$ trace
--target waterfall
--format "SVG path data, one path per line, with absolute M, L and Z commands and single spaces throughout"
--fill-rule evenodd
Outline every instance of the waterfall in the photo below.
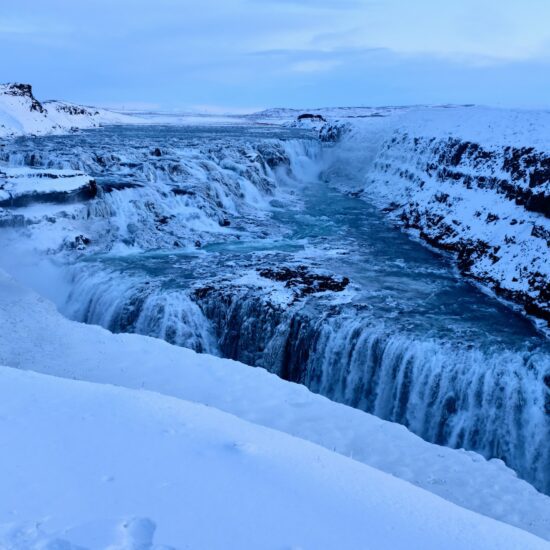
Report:
M 215 328 L 221 352 L 224 356 L 264 368 L 288 380 L 306 385 L 312 391 L 388 420 L 402 424 L 421 437 L 437 444 L 477 451 L 488 458 L 500 458 L 542 491 L 550 492 L 550 390 L 543 381 L 550 371 L 548 350 L 510 350 L 494 347 L 483 349 L 472 344 L 431 339 L 424 340 L 417 334 L 393 333 L 391 328 L 380 324 L 374 312 L 366 312 L 353 308 L 333 310 L 322 314 L 298 307 L 286 310 L 272 306 L 254 293 L 230 295 L 222 290 L 202 298 L 198 303 Z
M 114 332 L 133 332 L 160 338 L 174 344 L 263 367 L 285 379 L 300 383 L 327 397 L 402 424 L 426 440 L 443 445 L 474 450 L 490 458 L 500 458 L 538 488 L 550 494 L 550 356 L 547 343 L 492 341 L 475 336 L 464 341 L 444 335 L 449 317 L 438 317 L 438 338 L 410 330 L 377 311 L 374 293 L 361 304 L 341 304 L 313 296 L 282 304 L 270 299 L 268 291 L 238 285 L 232 281 L 253 265 L 245 254 L 223 258 L 223 254 L 203 252 L 202 260 L 180 260 L 175 251 L 195 253 L 206 245 L 279 238 L 286 233 L 272 213 L 276 207 L 286 212 L 301 204 L 300 185 L 306 181 L 320 186 L 319 173 L 343 190 L 361 191 L 364 185 L 358 176 L 365 162 L 373 162 L 378 144 L 374 139 L 368 156 L 353 150 L 345 157 L 334 147 L 325 150 L 313 139 L 210 140 L 157 136 L 160 156 L 150 153 L 154 143 L 148 134 L 120 138 L 115 130 L 72 138 L 52 138 L 9 145 L 0 152 L 0 160 L 11 164 L 81 170 L 98 179 L 99 196 L 80 206 L 80 211 L 36 222 L 27 231 L 51 246 L 50 234 L 71 243 L 78 234 L 89 236 L 90 245 L 78 250 L 61 244 L 51 250 L 67 263 L 71 290 L 60 310 L 72 319 L 102 326 Z M 397 276 L 406 271 L 405 250 L 392 251 L 396 241 L 383 242 L 396 258 L 377 255 L 373 242 L 360 242 L 358 247 L 366 253 L 357 261 L 401 263 Z M 345 248 L 358 235 L 348 235 L 350 226 L 339 227 L 338 242 L 330 241 L 330 212 L 323 217 L 328 228 L 318 249 Z M 173 256 L 159 266 L 154 261 L 154 249 Z M 279 261 L 264 251 L 258 262 Z M 145 250 L 122 259 L 115 254 Z M 369 273 L 383 278 L 385 269 Z M 373 238 L 382 241 L 382 227 Z M 424 286 L 431 288 L 433 281 L 426 278 Z M 304 212 L 304 217 L 314 217 L 315 212 Z
M 424 340 L 417 334 L 397 333 L 377 320 L 375 312 L 349 308 L 334 308 L 323 313 L 298 306 L 285 308 L 272 304 L 260 293 L 238 291 L 223 287 L 204 294 L 164 288 L 161 284 L 125 277 L 105 269 L 94 274 L 80 267 L 73 276 L 73 287 L 65 313 L 73 319 L 103 326 L 114 332 L 134 332 L 156 337 L 201 352 L 212 353 L 264 368 L 288 380 L 306 385 L 310 389 L 329 398 L 403 425 L 426 440 L 437 444 L 476 451 L 488 458 L 499 458 L 542 491 L 550 492 L 550 390 L 543 381 L 550 371 L 549 355 L 542 350 L 510 350 L 494 347 L 483 349 L 472 344 L 431 339 Z
M 219 352 L 208 323 L 197 305 L 184 293 L 164 289 L 161 284 L 147 281 L 130 276 L 121 276 L 119 272 L 106 269 L 97 270 L 88 265 L 77 265 L 71 269 L 71 289 L 66 301 L 61 309 L 66 316 L 78 321 L 102 326 L 115 333 L 130 332 L 156 337 L 176 345 L 193 349 L 198 352 L 214 354 Z

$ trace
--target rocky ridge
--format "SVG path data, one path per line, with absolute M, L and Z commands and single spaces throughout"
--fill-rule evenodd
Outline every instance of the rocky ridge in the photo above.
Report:
M 61 101 L 39 101 L 35 96 L 31 85 L 22 83 L 8 83 L 0 85 L 0 138 L 10 138 L 22 135 L 62 134 L 82 129 L 99 127 L 104 124 L 139 123 L 139 118 L 116 113 L 101 109 L 83 106 Z
M 354 150 L 356 157 L 352 168 L 361 171 L 363 180 L 353 191 L 378 205 L 393 221 L 431 246 L 449 252 L 455 259 L 461 273 L 523 309 L 527 313 L 550 324 L 550 140 L 543 130 L 546 113 L 540 113 L 541 127 L 536 132 L 537 114 L 462 107 L 453 109 L 422 109 L 400 114 L 387 122 L 343 119 L 329 121 L 319 129 L 321 140 L 337 142 L 336 151 Z

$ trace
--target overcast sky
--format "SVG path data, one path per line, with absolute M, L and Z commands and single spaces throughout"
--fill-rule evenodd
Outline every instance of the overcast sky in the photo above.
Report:
M 0 81 L 31 82 L 39 98 L 61 98 L 78 102 L 134 107 L 236 110 L 277 106 L 377 105 L 431 103 L 475 103 L 528 107 L 550 107 L 550 0 L 158 0 L 3 0 L 0 4 Z

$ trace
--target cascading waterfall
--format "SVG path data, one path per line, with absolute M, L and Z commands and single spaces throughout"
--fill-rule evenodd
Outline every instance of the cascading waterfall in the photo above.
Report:
M 379 285 L 358 305 L 312 296 L 282 304 L 271 300 L 264 290 L 240 286 L 231 282 L 254 263 L 245 253 L 224 257 L 222 253 L 205 251 L 209 245 L 285 238 L 293 231 L 271 215 L 276 204 L 286 212 L 300 203 L 303 180 L 320 187 L 319 172 L 327 167 L 326 176 L 349 190 L 359 189 L 357 155 L 341 160 L 334 148 L 327 156 L 315 139 L 262 139 L 255 142 L 172 135 L 169 130 L 123 129 L 65 137 L 48 138 L 6 146 L 0 153 L 0 160 L 11 164 L 86 171 L 100 182 L 99 197 L 83 205 L 77 214 L 69 214 L 67 241 L 73 243 L 75 230 L 90 237 L 90 248 L 77 252 L 67 245 L 54 249 L 59 255 L 69 254 L 71 292 L 61 308 L 69 318 L 103 326 L 114 332 L 134 332 L 160 338 L 174 344 L 260 366 L 330 398 L 402 424 L 420 436 L 435 443 L 475 450 L 487 456 L 500 458 L 540 489 L 550 493 L 550 355 L 547 344 L 493 342 L 480 339 L 464 340 L 442 336 L 453 316 L 438 319 L 438 338 L 404 328 L 395 320 L 399 313 L 408 314 L 410 308 L 390 304 L 389 313 L 376 312 L 376 298 L 388 287 Z M 365 261 L 379 264 L 369 274 L 372 278 L 397 277 L 395 265 L 400 268 L 398 285 L 411 283 L 416 274 L 407 275 L 406 255 L 419 256 L 419 251 L 394 250 L 394 240 L 378 254 L 380 236 L 372 227 L 357 237 L 356 226 L 346 226 L 339 234 L 331 223 L 332 210 L 308 223 L 325 224 L 328 229 L 315 240 L 297 231 L 296 249 L 347 248 L 354 238 L 358 243 L 358 273 L 365 269 Z M 153 254 L 116 256 L 118 245 L 128 251 L 161 249 L 166 258 L 159 265 Z M 31 226 L 35 232 L 60 231 L 59 224 L 46 222 Z M 253 260 L 272 267 L 278 260 L 265 251 Z M 431 290 L 443 276 L 439 273 L 423 283 Z M 191 250 L 198 256 L 182 260 L 175 252 Z M 350 206 L 348 216 L 364 207 Z M 310 220 L 316 212 L 303 212 Z M 158 144 L 160 156 L 151 153 Z M 220 281 L 221 269 L 228 277 Z
M 101 271 L 91 277 L 89 269 L 78 268 L 67 314 L 72 318 L 106 327 L 114 332 L 133 332 L 153 336 L 202 352 L 212 353 L 264 368 L 287 380 L 303 384 L 316 393 L 403 425 L 426 440 L 442 445 L 475 450 L 487 457 L 501 459 L 541 490 L 550 492 L 550 393 L 543 379 L 550 371 L 549 356 L 540 350 L 508 350 L 497 347 L 482 348 L 457 342 L 421 339 L 419 335 L 396 332 L 378 321 L 374 312 L 348 306 L 314 307 L 274 305 L 260 293 L 227 288 L 190 292 L 165 288 L 153 282 L 120 277 L 119 273 Z
M 236 239 L 236 232 L 252 233 L 268 214 L 276 186 L 275 171 L 297 170 L 304 171 L 312 167 L 322 148 L 314 139 L 287 139 L 269 138 L 253 141 L 241 138 L 228 141 L 223 132 L 218 139 L 194 139 L 194 134 L 174 137 L 159 143 L 158 154 L 154 148 L 159 135 L 133 135 L 134 128 L 124 141 L 113 132 L 83 134 L 72 139 L 61 137 L 32 140 L 23 139 L 0 150 L 0 160 L 12 166 L 25 166 L 34 168 L 75 170 L 89 174 L 97 181 L 98 198 L 83 205 L 80 212 L 82 232 L 88 232 L 94 252 L 104 252 L 120 245 L 142 250 L 183 248 L 217 239 Z M 291 201 L 293 197 L 280 194 L 282 200 Z
M 543 376 L 550 372 L 549 356 L 539 351 L 511 351 L 497 348 L 481 349 L 463 344 L 433 340 L 422 341 L 417 335 L 393 334 L 390 327 L 381 326 L 373 312 L 366 313 L 353 309 L 338 309 L 313 316 L 299 307 L 286 311 L 267 305 L 260 295 L 240 295 L 228 300 L 216 293 L 200 300 L 202 309 L 214 325 L 223 355 L 247 363 L 261 366 L 288 380 L 304 384 L 313 391 L 405 426 L 428 441 L 457 448 L 473 449 L 488 457 L 501 459 L 542 490 L 550 492 L 550 393 Z
M 121 277 L 118 273 L 106 270 L 96 271 L 78 265 L 71 270 L 71 290 L 63 310 L 64 314 L 70 318 L 83 322 L 102 326 L 116 333 L 131 332 L 156 337 L 176 345 L 190 348 L 202 353 L 218 354 L 217 345 L 207 322 L 198 306 L 184 293 L 162 289 L 161 285 L 142 281 L 132 277 Z

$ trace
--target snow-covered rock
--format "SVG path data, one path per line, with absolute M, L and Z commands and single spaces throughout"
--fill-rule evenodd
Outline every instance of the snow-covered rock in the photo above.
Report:
M 353 190 L 376 202 L 392 219 L 431 245 L 450 252 L 457 258 L 461 272 L 489 288 L 500 296 L 521 306 L 527 313 L 550 322 L 550 113 L 546 111 L 519 111 L 469 107 L 441 108 L 419 108 L 397 111 L 386 118 L 336 119 L 321 128 L 321 135 L 329 141 L 340 140 L 333 153 L 339 167 L 354 156 L 354 162 L 346 169 L 359 171 L 364 178 Z
M 102 109 L 84 106 L 58 101 L 51 101 L 41 102 L 34 97 L 31 85 L 18 83 L 0 84 L 0 138 L 4 138 L 30 134 L 36 135 L 51 134 L 61 134 L 80 129 L 92 128 L 107 124 L 124 124 L 141 122 L 139 118 Z
M 59 169 L 39 170 L 32 170 L 21 167 L 0 167 L 0 207 L 11 206 L 19 206 L 34 202 L 62 202 L 75 197 L 80 193 L 91 198 L 97 194 L 97 188 L 92 178 L 84 173 L 76 171 Z

